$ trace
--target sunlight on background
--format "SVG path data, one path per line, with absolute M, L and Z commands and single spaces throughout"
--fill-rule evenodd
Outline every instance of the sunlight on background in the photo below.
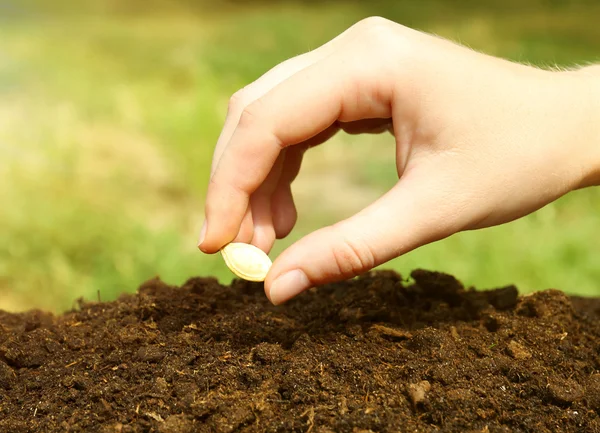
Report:
M 0 309 L 13 310 L 41 308 L 59 311 L 72 307 L 78 297 L 107 300 L 136 289 L 141 282 L 158 275 L 171 284 L 180 284 L 190 277 L 215 275 L 225 283 L 232 278 L 219 256 L 204 256 L 195 249 L 212 150 L 220 131 L 229 96 L 279 62 L 319 46 L 362 18 L 378 14 L 409 26 L 442 35 L 487 53 L 544 66 L 594 62 L 600 55 L 600 29 L 597 25 L 600 7 L 592 2 L 524 1 L 490 1 L 483 6 L 475 1 L 276 2 L 242 3 L 179 1 L 0 1 Z M 596 235 L 600 222 L 600 192 L 590 188 L 571 195 L 525 219 L 501 227 L 461 234 L 421 249 L 385 265 L 406 274 L 416 267 L 453 273 L 467 284 L 487 288 L 514 283 L 524 292 L 552 287 L 579 294 L 600 295 L 600 268 Z M 295 187 L 300 220 L 290 238 L 277 243 L 272 256 L 310 231 L 348 216 L 383 193 L 395 180 L 393 140 L 389 137 L 340 137 L 310 152 Z

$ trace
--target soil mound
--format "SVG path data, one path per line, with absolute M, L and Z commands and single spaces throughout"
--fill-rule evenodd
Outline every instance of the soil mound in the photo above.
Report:
M 513 286 L 487 291 L 467 289 L 451 276 L 416 270 L 409 281 L 392 272 L 375 272 L 356 279 L 315 289 L 280 307 L 269 305 L 260 284 L 235 281 L 227 287 L 210 278 L 193 278 L 178 289 L 155 279 L 143 284 L 136 295 L 126 295 L 111 303 L 81 303 L 77 310 L 57 317 L 37 311 L 20 314 L 0 313 L 0 432 L 149 432 L 172 433 L 211 432 L 558 432 L 600 432 L 600 300 L 570 298 L 552 289 L 521 298 Z

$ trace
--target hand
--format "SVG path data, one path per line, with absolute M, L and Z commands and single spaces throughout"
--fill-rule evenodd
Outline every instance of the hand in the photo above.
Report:
M 505 223 L 535 211 L 573 189 L 598 182 L 600 163 L 598 79 L 571 72 L 546 71 L 484 55 L 434 36 L 421 33 L 380 18 L 367 18 L 320 48 L 282 63 L 234 95 L 215 153 L 206 202 L 206 219 L 199 246 L 205 253 L 214 253 L 230 241 L 250 242 L 268 252 L 276 239 L 288 235 L 297 218 L 290 185 L 299 171 L 303 153 L 312 146 L 325 141 L 339 129 L 357 131 L 386 128 L 394 132 L 398 183 L 378 200 L 349 219 L 311 233 L 284 251 L 274 262 L 265 282 L 265 292 L 276 305 L 315 285 L 350 278 L 423 245 L 463 231 Z

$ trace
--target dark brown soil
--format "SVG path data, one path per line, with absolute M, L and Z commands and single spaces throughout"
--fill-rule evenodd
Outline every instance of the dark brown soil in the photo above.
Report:
M 182 288 L 170 287 L 155 279 L 144 284 L 137 295 L 127 295 L 112 303 L 81 303 L 79 310 L 57 317 L 35 311 L 24 314 L 0 313 L 0 432 L 159 432 L 163 433 L 216 432 L 550 432 L 600 432 L 600 301 L 569 298 L 557 291 L 546 291 L 518 299 L 514 286 L 486 292 L 467 290 L 451 276 L 415 270 L 411 284 L 392 272 L 374 273 L 358 279 L 313 290 L 282 307 L 270 306 L 260 285 L 238 281 L 223 287 L 212 279 L 191 279 Z

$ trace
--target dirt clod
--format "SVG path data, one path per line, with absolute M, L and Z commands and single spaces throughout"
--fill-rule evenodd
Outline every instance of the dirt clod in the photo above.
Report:
M 410 399 L 415 409 L 417 405 L 425 400 L 426 393 L 431 390 L 431 384 L 427 381 L 422 381 L 416 384 L 411 384 L 408 386 Z
M 193 278 L 177 289 L 154 279 L 143 284 L 137 293 L 109 303 L 82 303 L 77 310 L 56 317 L 38 312 L 14 314 L 0 312 L 0 432 L 184 433 L 199 432 L 427 432 L 600 432 L 600 361 L 598 343 L 600 336 L 600 300 L 571 298 L 554 289 L 519 298 L 514 285 L 486 292 L 467 288 L 452 276 L 416 270 L 411 284 L 393 272 L 371 273 L 357 279 L 311 290 L 284 306 L 274 307 L 265 298 L 262 284 L 237 280 L 225 287 L 212 278 Z
M 155 363 L 161 361 L 165 356 L 165 352 L 160 348 L 156 346 L 147 346 L 145 347 L 141 347 L 137 352 L 137 359 L 144 362 Z
M 5 389 L 5 390 L 9 389 L 12 385 L 16 376 L 14 370 L 5 363 L 0 360 L 0 389 Z
M 552 378 L 547 386 L 551 398 L 558 404 L 569 404 L 583 397 L 584 395 L 584 388 L 572 379 Z
M 532 355 L 524 346 L 513 340 L 511 340 L 507 346 L 508 353 L 515 359 L 520 360 L 525 360 L 531 358 Z
M 194 430 L 194 426 L 193 417 L 186 415 L 170 415 L 159 427 L 159 433 L 192 433 Z

